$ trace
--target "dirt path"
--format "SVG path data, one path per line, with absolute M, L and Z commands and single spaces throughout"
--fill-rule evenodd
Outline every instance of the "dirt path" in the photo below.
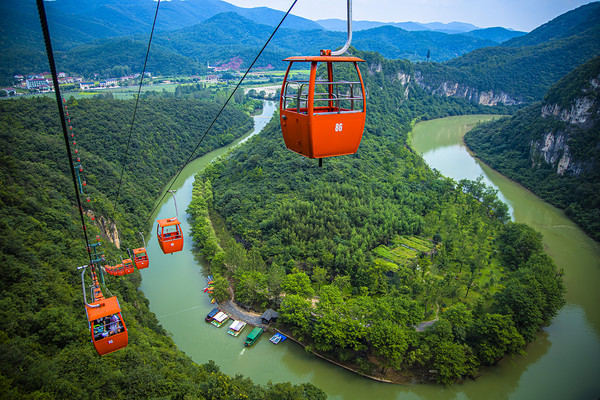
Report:
M 436 302 L 437 307 L 436 310 L 435 318 L 434 319 L 430 321 L 426 321 L 422 322 L 416 326 L 416 328 L 417 332 L 421 332 L 425 330 L 427 328 L 431 326 L 436 322 L 438 321 L 439 309 L 439 303 Z
M 262 327 L 264 330 L 268 327 L 262 324 L 261 315 L 259 314 L 249 312 L 244 310 L 238 306 L 232 300 L 228 300 L 219 304 L 219 308 L 231 318 L 235 320 L 240 320 L 245 322 L 251 325 Z

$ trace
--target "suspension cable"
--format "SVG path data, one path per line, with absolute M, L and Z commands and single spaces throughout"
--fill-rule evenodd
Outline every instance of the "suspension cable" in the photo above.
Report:
M 144 222 L 148 221 L 152 215 L 157 209 L 184 169 L 191 160 L 203 141 L 235 93 L 262 53 L 293 8 L 298 0 L 294 0 L 292 4 L 261 49 L 237 84 L 236 86 L 211 123 L 190 155 L 186 161 L 181 167 L 169 186 L 154 208 L 149 214 Z
M 59 84 L 56 69 L 48 26 L 43 0 L 36 0 L 39 15 L 43 33 L 48 60 L 51 71 L 56 98 L 63 132 L 67 154 L 69 161 L 78 206 L 84 235 L 86 244 L 86 248 L 90 261 L 90 265 L 93 265 L 89 240 L 88 239 L 87 230 L 84 217 L 82 204 L 80 199 L 77 179 L 75 175 L 75 170 L 68 135 L 65 117 L 61 99 Z
M 160 0 L 158 0 L 149 40 L 143 68 L 138 90 L 136 101 L 132 118 L 129 135 L 127 143 L 126 149 L 122 163 L 122 167 L 120 175 L 118 187 L 114 203 L 113 213 L 116 209 L 117 205 L 121 187 L 123 178 L 124 171 L 128 157 L 128 153 L 130 146 L 139 100 L 146 68 L 148 58 L 156 22 L 159 8 L 160 4 Z

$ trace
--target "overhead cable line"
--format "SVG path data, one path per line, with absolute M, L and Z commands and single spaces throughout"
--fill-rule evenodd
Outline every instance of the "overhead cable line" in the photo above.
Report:
M 88 238 L 81 200 L 79 193 L 79 189 L 74 167 L 64 111 L 62 103 L 58 79 L 48 26 L 45 9 L 43 4 L 44 0 L 36 0 L 48 59 L 49 65 L 51 71 L 56 98 L 64 137 L 67 154 L 69 161 L 80 216 L 88 254 L 90 261 L 90 265 L 93 265 L 90 244 Z
M 146 223 L 159 206 L 181 174 L 183 170 L 192 159 L 202 142 L 217 120 L 249 72 L 273 37 L 293 8 L 298 0 L 294 0 L 292 4 L 272 33 L 261 49 L 248 68 L 240 80 L 215 117 L 188 158 L 180 169 L 163 195 L 154 208 L 149 214 L 145 221 Z
M 126 149 L 122 163 L 122 167 L 120 175 L 119 182 L 115 199 L 113 211 L 115 211 L 117 206 L 119 196 L 125 167 L 128 156 L 135 120 L 142 86 L 146 68 L 148 58 L 158 13 L 159 8 L 160 4 L 160 0 L 158 0 L 149 40 L 143 68 L 142 73 L 140 80 L 136 101 L 132 118 L 128 140 Z

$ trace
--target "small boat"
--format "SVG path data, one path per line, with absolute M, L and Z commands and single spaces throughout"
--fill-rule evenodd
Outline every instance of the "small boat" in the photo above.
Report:
M 213 289 L 213 287 L 211 286 L 204 288 L 203 291 L 205 293 L 212 293 Z
M 211 324 L 212 324 L 217 327 L 221 327 L 229 318 L 228 315 L 222 312 L 218 312 L 213 318 L 211 322 Z
M 214 308 L 206 315 L 205 320 L 207 322 L 211 322 L 216 314 L 220 312 L 219 308 Z
M 279 333 L 274 334 L 269 340 L 274 344 L 278 344 L 281 342 L 285 341 L 285 340 L 287 337 Z
M 263 329 L 259 327 L 255 327 L 247 337 L 244 343 L 246 347 L 252 346 L 258 339 L 262 334 L 264 330 Z
M 228 330 L 228 334 L 229 334 L 235 337 L 239 336 L 247 324 L 246 322 L 236 320 L 234 321 L 233 321 Z

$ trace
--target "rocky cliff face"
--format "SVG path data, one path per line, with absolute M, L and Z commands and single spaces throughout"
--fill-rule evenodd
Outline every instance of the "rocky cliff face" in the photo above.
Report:
M 118 230 L 116 224 L 112 221 L 101 216 L 95 218 L 96 224 L 100 229 L 105 237 L 111 242 L 118 248 L 120 248 L 120 240 Z M 94 216 L 93 212 L 88 210 L 86 213 L 91 219 Z
M 598 161 L 595 156 L 590 159 L 579 159 L 573 156 L 569 144 L 575 136 L 586 130 L 600 130 L 600 105 L 597 100 L 600 96 L 600 75 L 596 78 L 590 79 L 578 96 L 566 107 L 553 103 L 542 104 L 541 117 L 547 120 L 553 120 L 562 122 L 559 127 L 547 130 L 542 137 L 531 141 L 531 160 L 534 167 L 539 166 L 542 161 L 552 165 L 555 169 L 557 174 L 562 175 L 568 170 L 577 176 L 592 169 Z M 597 141 L 585 144 L 597 148 L 596 154 L 600 153 L 600 145 Z
M 548 117 L 552 117 L 561 121 L 578 126 L 582 128 L 590 128 L 593 123 L 594 118 L 593 117 L 594 110 L 596 103 L 594 99 L 587 97 L 577 98 L 572 106 L 568 109 L 561 108 L 558 104 L 547 104 L 542 107 L 542 117 L 546 118 Z
M 531 155 L 533 167 L 539 167 L 542 160 L 547 163 L 553 165 L 558 175 L 563 175 L 566 171 L 570 171 L 576 175 L 580 175 L 584 170 L 584 165 L 580 162 L 574 162 L 569 147 L 567 143 L 568 139 L 568 134 L 563 131 L 547 132 L 541 140 L 531 141 Z
M 414 73 L 399 70 L 394 77 L 405 87 L 404 97 L 407 98 L 411 84 L 415 84 L 434 95 L 458 97 L 467 99 L 476 103 L 488 106 L 505 105 L 515 105 L 522 104 L 522 100 L 513 98 L 508 93 L 490 90 L 486 91 L 476 89 L 460 83 L 447 81 L 438 84 L 434 84 L 428 81 L 418 69 Z M 383 67 L 380 61 L 379 63 L 373 63 L 369 65 L 369 73 L 373 74 L 383 72 Z
M 438 85 L 433 85 L 427 81 L 419 71 L 416 71 L 415 76 L 415 80 L 419 86 L 432 93 L 444 96 L 450 96 L 464 98 L 486 106 L 495 106 L 500 104 L 507 105 L 513 105 L 522 104 L 521 100 L 513 98 L 508 93 L 490 90 L 486 91 L 479 90 L 457 82 L 445 81 Z

